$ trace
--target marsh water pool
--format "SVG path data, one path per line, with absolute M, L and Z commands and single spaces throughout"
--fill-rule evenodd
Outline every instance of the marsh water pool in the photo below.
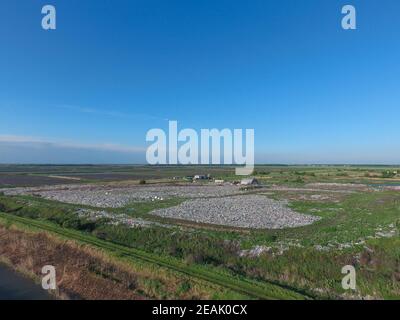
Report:
M 0 265 L 0 300 L 53 300 L 52 296 L 50 295 L 38 285 L 33 282 L 32 280 L 25 277 L 2 265 Z

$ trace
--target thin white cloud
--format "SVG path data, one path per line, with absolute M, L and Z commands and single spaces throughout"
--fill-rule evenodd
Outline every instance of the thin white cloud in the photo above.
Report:
M 140 113 L 130 114 L 132 113 L 127 113 L 111 110 L 103 110 L 91 108 L 69 105 L 60 105 L 62 106 L 58 106 L 58 108 L 64 109 L 76 112 L 81 113 L 96 115 L 117 118 L 124 118 L 133 119 L 142 118 L 155 119 L 159 120 L 168 121 L 168 119 L 147 114 Z
M 145 152 L 146 149 L 143 147 L 127 146 L 117 144 L 105 143 L 98 144 L 94 143 L 92 144 L 86 144 L 77 142 L 65 141 L 56 141 L 58 140 L 44 138 L 27 136 L 11 135 L 0 135 L 0 142 L 5 143 L 11 144 L 15 144 L 42 145 L 50 145 L 54 147 L 64 148 L 94 150 L 115 152 L 128 153 L 140 153 Z
M 43 140 L 41 139 L 28 136 L 9 135 L 8 135 L 2 134 L 4 135 L 0 135 L 0 142 L 7 142 L 11 143 L 15 142 L 16 143 L 39 142 L 43 142 Z

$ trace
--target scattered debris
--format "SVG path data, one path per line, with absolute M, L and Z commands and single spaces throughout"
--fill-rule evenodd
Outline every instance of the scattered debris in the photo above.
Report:
M 146 220 L 138 218 L 133 218 L 127 215 L 123 214 L 117 214 L 108 212 L 103 210 L 101 211 L 86 209 L 81 208 L 76 212 L 80 218 L 84 218 L 93 221 L 97 221 L 101 219 L 105 219 L 109 221 L 107 222 L 112 225 L 124 225 L 132 228 L 141 227 L 148 227 L 154 225 L 162 226 L 166 227 L 167 226 L 159 223 Z

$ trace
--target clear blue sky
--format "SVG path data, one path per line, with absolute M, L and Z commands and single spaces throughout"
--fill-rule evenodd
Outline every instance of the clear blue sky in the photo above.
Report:
M 250 0 L 179 0 L 158 1 L 54 0 L 1 0 L 0 8 L 0 162 L 142 162 L 147 129 L 168 126 L 166 119 L 177 120 L 180 128 L 255 128 L 257 162 L 316 163 L 400 163 L 400 2 L 396 0 L 301 0 Z M 46 4 L 54 4 L 57 10 L 57 31 L 44 31 L 41 27 L 41 7 Z M 341 7 L 350 3 L 357 8 L 357 30 L 344 31 L 341 27 Z

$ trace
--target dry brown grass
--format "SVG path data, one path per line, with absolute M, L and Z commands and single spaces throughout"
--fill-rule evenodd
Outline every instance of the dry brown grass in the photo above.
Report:
M 179 277 L 154 266 L 149 267 L 142 264 L 135 265 L 115 258 L 99 250 L 71 241 L 66 241 L 45 233 L 38 233 L 19 230 L 14 227 L 5 227 L 0 224 L 0 260 L 5 261 L 15 269 L 37 280 L 41 278 L 41 270 L 44 265 L 52 265 L 56 267 L 58 289 L 55 294 L 60 298 L 85 299 L 120 299 L 124 300 L 172 298 L 192 299 L 197 298 L 201 299 L 210 298 L 208 291 L 198 284 L 183 277 Z

